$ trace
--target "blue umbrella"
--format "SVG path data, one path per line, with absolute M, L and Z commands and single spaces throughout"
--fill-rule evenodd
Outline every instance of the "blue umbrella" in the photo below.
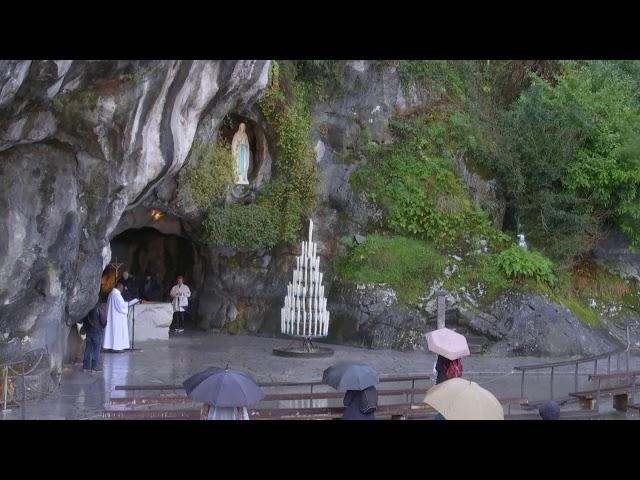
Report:
M 212 367 L 189 378 L 182 383 L 189 396 L 195 400 L 218 407 L 244 407 L 253 405 L 258 402 L 264 397 L 264 393 L 251 376 L 243 372 L 227 368 L 223 369 Z
M 225 370 L 220 367 L 211 367 L 203 371 L 197 373 L 193 375 L 183 382 L 184 389 L 188 395 L 204 380 L 215 373 L 222 372 Z
M 323 372 L 323 383 L 327 384 L 338 390 L 346 391 L 349 390 L 364 390 L 379 383 L 379 377 L 378 372 L 368 365 L 363 363 L 349 362 L 342 362 L 330 367 Z

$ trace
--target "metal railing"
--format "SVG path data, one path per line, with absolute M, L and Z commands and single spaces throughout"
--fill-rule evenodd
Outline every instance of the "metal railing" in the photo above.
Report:
M 627 326 L 627 347 L 598 355 L 578 359 L 539 364 L 517 366 L 513 369 L 522 372 L 521 381 L 521 390 L 520 395 L 524 398 L 525 384 L 525 374 L 529 371 L 550 369 L 550 392 L 549 399 L 554 400 L 554 377 L 555 369 L 559 367 L 570 366 L 575 366 L 574 377 L 574 392 L 578 392 L 578 375 L 579 365 L 593 362 L 594 366 L 593 375 L 598 374 L 598 361 L 607 359 L 607 374 L 611 374 L 611 361 L 612 357 L 616 357 L 616 368 L 620 371 L 621 355 L 625 355 L 625 371 L 629 373 L 630 363 L 630 353 L 631 345 L 629 331 L 629 326 Z
M 24 421 L 26 413 L 26 406 L 27 396 L 25 374 L 25 367 L 27 360 L 25 359 L 9 362 L 0 364 L 0 371 L 2 371 L 3 379 L 3 406 L 2 413 L 4 414 L 10 411 L 7 409 L 8 399 L 9 369 L 13 372 L 15 376 L 20 376 L 22 381 L 22 401 L 20 405 L 21 411 L 21 417 Z M 16 371 L 14 367 L 17 367 L 20 366 L 20 371 Z

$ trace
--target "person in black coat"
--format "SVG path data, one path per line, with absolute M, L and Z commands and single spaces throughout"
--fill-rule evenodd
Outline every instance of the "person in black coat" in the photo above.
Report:
M 86 371 L 102 371 L 99 363 L 104 334 L 104 330 L 107 324 L 106 312 L 101 308 L 101 304 L 97 303 L 85 318 L 83 322 L 83 329 L 86 334 L 85 347 L 83 363 L 83 369 Z
M 345 395 L 343 404 L 346 407 L 343 416 L 343 420 L 375 420 L 375 410 L 377 409 L 378 397 L 376 388 L 372 386 L 364 390 L 348 390 Z
M 157 301 L 159 294 L 159 288 L 157 284 L 150 273 L 146 272 L 144 280 L 140 283 L 138 290 L 141 298 L 148 301 Z

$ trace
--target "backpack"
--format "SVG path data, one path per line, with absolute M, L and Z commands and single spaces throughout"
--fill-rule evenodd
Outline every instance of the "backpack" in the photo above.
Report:
M 445 371 L 447 379 L 456 378 L 462 376 L 463 368 L 460 359 L 449 361 Z

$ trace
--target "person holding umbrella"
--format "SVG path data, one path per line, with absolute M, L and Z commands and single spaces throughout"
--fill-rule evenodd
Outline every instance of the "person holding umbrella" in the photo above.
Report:
M 323 373 L 323 383 L 327 384 L 338 390 L 346 391 L 343 403 L 346 408 L 343 414 L 342 420 L 374 420 L 377 407 L 378 399 L 377 391 L 375 387 L 379 382 L 379 375 L 375 370 L 366 364 L 351 362 L 342 362 L 326 369 Z
M 436 385 L 452 378 L 461 377 L 463 370 L 461 357 L 470 355 L 470 353 L 466 339 L 463 335 L 447 328 L 442 328 L 428 333 L 426 337 L 427 339 L 428 349 L 438 355 L 434 367 L 436 375 Z
M 264 397 L 264 393 L 251 376 L 244 372 L 229 369 L 228 366 L 224 369 L 217 367 L 212 367 L 204 371 L 196 373 L 183 382 L 186 393 L 192 398 L 204 403 L 201 413 L 201 419 L 210 420 L 250 420 L 246 407 L 251 406 L 260 401 Z
M 461 357 L 470 355 L 467 342 L 465 337 L 452 330 L 446 328 L 442 328 L 431 332 L 426 336 L 429 350 L 437 354 L 437 358 L 433 368 L 436 375 L 435 386 L 451 379 L 461 377 L 463 372 Z M 435 418 L 437 420 L 443 420 L 447 419 L 439 411 Z

